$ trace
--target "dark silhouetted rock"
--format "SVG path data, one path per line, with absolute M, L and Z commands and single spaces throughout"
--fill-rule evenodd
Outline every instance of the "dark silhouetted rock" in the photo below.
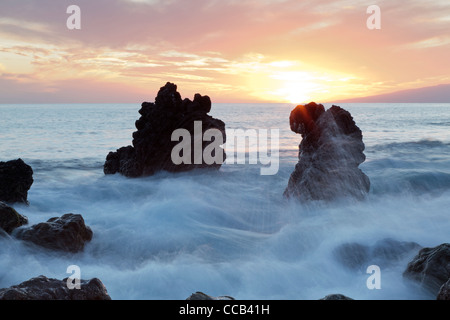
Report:
M 82 215 L 69 213 L 59 217 L 52 218 L 45 222 L 34 225 L 30 227 L 16 229 L 13 234 L 16 238 L 31 242 L 37 245 L 50 249 L 66 251 L 75 253 L 83 250 L 85 243 L 92 239 L 93 234 L 90 228 L 86 226 Z
M 366 268 L 371 265 L 377 265 L 383 269 L 392 266 L 406 258 L 415 254 L 421 247 L 420 245 L 414 242 L 397 241 L 397 240 L 387 238 L 381 240 L 370 246 L 357 243 L 345 243 L 336 248 L 333 253 L 337 261 L 346 267 L 352 270 L 359 270 L 365 272 Z
M 406 269 L 403 274 L 404 277 L 411 280 L 416 281 L 433 294 L 437 295 L 441 288 L 450 278 L 450 243 L 445 243 L 433 248 L 422 248 L 419 252 L 408 264 Z
M 357 167 L 366 160 L 363 152 L 365 148 L 362 137 L 362 132 L 356 125 L 350 113 L 338 106 L 333 106 L 326 111 L 323 105 L 312 102 L 306 105 L 299 105 L 290 113 L 290 127 L 292 131 L 301 134 L 302 140 L 299 149 L 299 160 L 289 180 L 288 185 L 284 193 L 288 197 L 295 197 L 302 201 L 317 200 L 332 200 L 348 196 L 361 199 L 370 191 L 370 179 Z
M 19 202 L 28 204 L 28 191 L 33 183 L 33 177 L 32 179 L 33 172 L 32 168 L 28 165 L 24 163 L 22 159 L 19 159 L 6 162 L 0 162 L 0 200 L 9 203 L 14 203 Z
M 442 285 L 439 292 L 437 296 L 437 300 L 450 300 L 450 278 L 446 283 Z
M 186 99 L 182 100 L 181 96 L 177 91 L 177 85 L 168 82 L 164 87 L 160 88 L 154 103 L 143 102 L 139 112 L 141 116 L 135 123 L 137 130 L 133 134 L 132 146 L 123 147 L 114 152 L 108 153 L 104 167 L 104 174 L 111 174 L 120 173 L 129 177 L 135 177 L 151 175 L 161 170 L 172 172 L 188 171 L 197 168 L 219 168 L 225 160 L 225 151 L 220 147 L 220 154 L 215 155 L 222 160 L 209 164 L 202 159 L 196 158 L 194 145 L 196 140 L 202 151 L 209 145 L 215 141 L 203 141 L 203 134 L 210 129 L 220 130 L 222 137 L 220 145 L 226 142 L 225 125 L 221 120 L 213 118 L 207 114 L 211 108 L 211 101 L 209 97 L 196 94 L 193 101 Z M 181 140 L 172 141 L 172 133 L 177 129 L 185 129 L 191 134 L 191 150 L 190 161 L 174 164 L 171 155 L 174 148 Z M 201 122 L 201 130 L 194 131 L 196 121 Z
M 89 280 L 80 280 L 80 289 L 69 289 L 67 285 L 67 278 L 62 280 L 50 279 L 41 275 L 41 276 L 33 278 L 22 283 L 5 289 L 0 289 L 0 300 L 111 300 L 111 299 L 105 287 L 101 281 L 96 278 Z
M 0 201 L 0 228 L 2 229 L 9 234 L 16 228 L 26 224 L 28 223 L 28 218 L 20 214 L 13 208 Z
M 331 294 L 329 295 L 328 295 L 323 298 L 319 299 L 320 300 L 355 300 L 353 299 L 341 294 Z
M 4 229 L 0 228 L 0 240 L 6 238 L 11 238 L 11 237 Z
M 213 297 L 206 294 L 202 292 L 198 292 L 194 293 L 185 300 L 236 300 L 232 297 L 228 296 L 223 296 Z

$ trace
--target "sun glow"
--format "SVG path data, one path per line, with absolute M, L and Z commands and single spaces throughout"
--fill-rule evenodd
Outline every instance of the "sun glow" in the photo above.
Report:
M 316 85 L 300 82 L 292 82 L 290 83 L 286 83 L 278 89 L 274 91 L 270 92 L 270 94 L 277 96 L 285 101 L 290 103 L 299 104 L 304 103 L 312 99 L 312 97 L 314 90 L 317 86 Z
M 266 79 L 264 83 L 266 89 L 263 95 L 265 99 L 273 101 L 282 101 L 294 104 L 299 104 L 308 103 L 312 101 L 324 102 L 329 100 L 338 95 L 346 94 L 354 89 L 355 84 L 353 81 L 358 79 L 354 75 L 350 74 L 335 72 L 328 70 L 322 70 L 312 65 L 307 65 L 300 62 L 294 63 L 290 61 L 277 61 L 269 64 L 265 74 L 259 74 L 259 81 L 254 77 L 256 83 L 263 83 L 262 77 Z
M 283 101 L 296 104 L 308 102 L 312 99 L 314 92 L 320 89 L 321 87 L 317 82 L 313 74 L 303 71 L 280 71 L 269 75 L 273 82 L 272 88 L 277 88 L 268 92 L 269 95 Z

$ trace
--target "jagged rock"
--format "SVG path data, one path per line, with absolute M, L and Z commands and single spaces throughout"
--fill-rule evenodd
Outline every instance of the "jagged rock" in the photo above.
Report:
M 355 300 L 351 298 L 341 294 L 330 294 L 318 300 Z
M 213 297 L 202 292 L 197 292 L 192 294 L 185 300 L 236 300 L 232 297 L 228 296 L 223 296 Z
M 362 132 L 356 125 L 350 113 L 338 106 L 333 106 L 326 111 L 323 105 L 312 102 L 306 105 L 299 105 L 290 113 L 290 126 L 292 131 L 301 134 L 302 140 L 299 149 L 299 160 L 289 180 L 288 185 L 284 193 L 285 197 L 295 197 L 302 201 L 317 200 L 331 200 L 349 196 L 361 199 L 370 191 L 370 179 L 357 167 L 366 160 L 363 152 L 365 148 L 362 138 Z
M 441 287 L 437 297 L 437 300 L 450 300 L 450 277 L 449 280 L 444 284 Z
M 5 229 L 0 228 L 0 239 L 5 238 L 11 238 L 9 234 L 5 231 L 3 230 Z
M 67 213 L 60 217 L 55 217 L 50 219 L 46 222 L 40 223 L 27 228 L 20 228 L 15 230 L 13 234 L 16 238 L 31 242 L 35 244 L 49 249 L 66 251 L 75 253 L 83 250 L 85 243 L 92 239 L 93 233 L 91 229 L 86 225 L 82 216 L 78 214 Z
M 16 228 L 19 227 L 28 223 L 28 218 L 20 214 L 13 208 L 0 201 L 0 229 L 2 229 L 9 234 Z
M 353 243 L 345 243 L 337 247 L 333 252 L 336 259 L 339 263 L 351 270 L 361 270 L 365 272 L 366 268 L 371 265 L 377 265 L 383 269 L 389 267 L 413 254 L 422 247 L 414 242 L 399 241 L 389 238 L 381 240 L 370 246 L 352 242 Z
M 425 289 L 429 290 L 432 294 L 437 295 L 441 288 L 450 278 L 450 243 L 445 243 L 433 248 L 422 248 L 419 252 L 408 264 L 406 269 L 403 274 L 404 277 L 411 280 L 416 281 L 422 285 Z
M 42 275 L 21 283 L 21 284 L 9 287 L 10 288 L 0 289 L 0 300 L 111 300 L 111 299 L 105 287 L 101 281 L 96 278 L 89 280 L 80 280 L 81 289 L 69 289 L 67 285 L 67 278 L 62 280 L 50 279 Z
M 33 177 L 32 179 L 33 172 L 32 168 L 21 159 L 4 162 L 0 162 L 0 200 L 9 203 L 14 203 L 19 202 L 28 204 L 28 191 L 33 183 Z
M 219 168 L 225 160 L 225 151 L 221 147 L 217 156 L 222 160 L 211 164 L 206 163 L 203 158 L 196 161 L 198 155 L 194 146 L 196 140 L 202 151 L 214 141 L 203 141 L 203 134 L 210 129 L 216 129 L 220 131 L 222 138 L 221 144 L 225 143 L 226 139 L 225 130 L 225 123 L 206 114 L 211 110 L 211 101 L 209 97 L 196 94 L 193 101 L 186 99 L 182 100 L 181 96 L 177 91 L 177 85 L 168 82 L 164 87 L 160 88 L 154 103 L 143 102 L 140 111 L 141 117 L 135 123 L 137 130 L 133 134 L 132 146 L 126 146 L 108 154 L 104 166 L 104 174 L 111 174 L 120 173 L 129 177 L 135 177 L 151 175 L 161 170 L 172 172 L 186 171 L 198 168 Z M 192 146 L 190 154 L 190 162 L 175 164 L 172 159 L 172 150 L 180 141 L 172 141 L 172 133 L 177 129 L 185 129 L 190 133 Z M 196 121 L 201 121 L 201 131 L 196 131 L 194 125 Z

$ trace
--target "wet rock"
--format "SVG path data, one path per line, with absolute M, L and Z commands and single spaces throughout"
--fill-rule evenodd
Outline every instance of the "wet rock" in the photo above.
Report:
M 302 135 L 302 139 L 299 149 L 299 160 L 289 180 L 288 185 L 284 193 L 285 197 L 293 197 L 302 201 L 319 200 L 332 200 L 343 197 L 353 197 L 357 199 L 363 199 L 370 190 L 370 179 L 357 167 L 366 160 L 363 152 L 365 148 L 362 138 L 362 132 L 355 123 L 350 113 L 338 106 L 333 106 L 326 111 L 323 105 L 312 102 L 306 105 L 299 105 L 290 113 L 290 126 L 292 131 Z
M 20 214 L 13 208 L 0 201 L 0 229 L 3 229 L 6 233 L 10 234 L 15 228 L 19 227 L 28 223 L 28 218 Z
M 355 300 L 351 298 L 341 294 L 330 294 L 318 300 Z
M 119 173 L 128 177 L 135 177 L 151 175 L 161 170 L 172 172 L 188 171 L 197 168 L 219 168 L 225 160 L 225 152 L 223 148 L 215 148 L 211 155 L 222 160 L 211 163 L 202 157 L 203 152 L 207 146 L 214 143 L 213 147 L 226 142 L 225 125 L 221 120 L 213 118 L 207 114 L 211 109 L 211 101 L 209 97 L 196 94 L 193 101 L 186 99 L 182 100 L 181 96 L 177 91 L 177 85 L 168 82 L 164 87 L 160 88 L 154 103 L 143 102 L 139 112 L 141 116 L 135 123 L 137 130 L 133 134 L 132 146 L 126 146 L 108 154 L 104 166 L 104 174 L 111 174 Z M 183 163 L 175 163 L 172 158 L 172 149 L 179 144 L 181 139 L 172 141 L 172 134 L 177 129 L 185 129 L 190 134 L 191 150 L 182 150 L 188 155 Z M 210 129 L 217 129 L 222 138 L 219 144 L 213 138 L 209 141 L 203 141 L 203 134 Z M 201 124 L 200 130 L 196 130 L 196 122 Z
M 67 285 L 67 278 L 62 280 L 51 279 L 42 275 L 26 281 L 18 285 L 13 286 L 4 289 L 0 289 L 0 300 L 111 300 L 111 299 L 104 285 L 99 279 L 95 278 L 88 280 L 80 280 L 80 289 L 69 289 Z
M 16 238 L 34 243 L 35 244 L 50 249 L 71 252 L 75 253 L 83 250 L 85 243 L 92 239 L 93 233 L 91 229 L 86 225 L 82 216 L 78 214 L 67 213 L 60 217 L 55 217 L 50 219 L 46 222 L 40 223 L 27 228 L 20 228 L 15 230 L 13 234 Z
M 333 252 L 334 256 L 339 263 L 351 270 L 359 270 L 365 272 L 366 268 L 371 265 L 377 265 L 383 269 L 394 265 L 411 255 L 411 256 L 421 248 L 419 244 L 412 242 L 399 241 L 389 238 L 381 240 L 370 246 L 357 243 L 346 243 L 339 246 Z
M 213 297 L 202 292 L 197 292 L 192 294 L 185 300 L 236 300 L 232 297 L 228 296 L 223 296 Z
M 336 248 L 333 253 L 337 261 L 344 266 L 352 270 L 356 270 L 361 269 L 368 266 L 367 262 L 368 262 L 370 254 L 370 247 L 357 243 L 345 243 Z
M 445 243 L 432 248 L 423 248 L 408 264 L 406 269 L 402 275 L 406 278 L 418 282 L 423 287 L 431 292 L 432 294 L 437 295 L 442 287 L 450 278 L 450 243 Z
M 9 239 L 12 237 L 5 231 L 3 230 L 5 229 L 0 228 L 0 240 L 3 239 Z
M 8 203 L 23 203 L 28 204 L 28 191 L 33 183 L 33 177 L 32 179 L 33 172 L 32 168 L 21 159 L 4 162 L 0 162 L 0 201 Z
M 446 283 L 442 285 L 438 294 L 437 299 L 438 300 L 450 300 L 450 278 Z

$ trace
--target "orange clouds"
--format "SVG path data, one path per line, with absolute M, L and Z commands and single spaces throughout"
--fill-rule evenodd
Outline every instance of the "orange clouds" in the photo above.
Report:
M 259 0 L 192 0 L 188 1 L 132 0 L 118 0 L 76 1 L 81 10 L 82 30 L 67 30 L 66 25 L 66 8 L 72 1 L 35 0 L 24 3 L 20 1 L 1 1 L 0 11 L 3 15 L 0 19 L 0 79 L 5 86 L 0 91 L 0 102 L 22 101 L 24 91 L 36 94 L 44 100 L 74 102 L 82 101 L 103 102 L 108 90 L 114 90 L 111 96 L 121 101 L 151 99 L 159 87 L 168 81 L 176 82 L 187 96 L 199 92 L 210 95 L 215 102 L 265 101 L 302 103 L 311 100 L 321 101 L 369 95 L 448 82 L 450 42 L 448 35 L 450 28 L 450 4 L 446 1 L 425 2 L 420 0 L 404 1 L 378 1 L 382 16 L 382 30 L 367 30 L 367 1 L 348 0 L 330 1 Z M 91 88 L 94 84 L 99 87 L 98 93 Z

